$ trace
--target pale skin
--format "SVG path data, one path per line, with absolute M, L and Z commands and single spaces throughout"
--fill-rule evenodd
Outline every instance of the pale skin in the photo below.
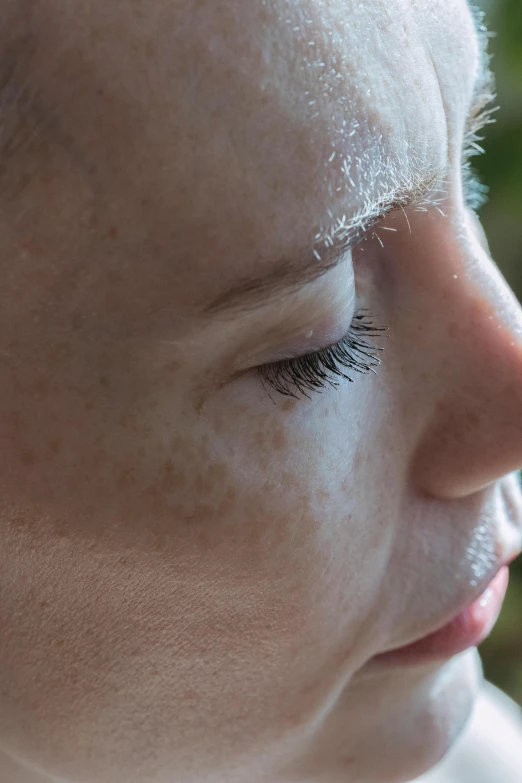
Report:
M 181 0 L 117 3 L 45 0 L 6 3 L 3 47 L 16 66 L 12 84 L 30 85 L 19 108 L 5 104 L 14 137 L 2 169 L 0 355 L 1 400 L 1 557 L 0 742 L 9 783 L 404 783 L 432 769 L 462 733 L 482 683 L 480 660 L 473 649 L 445 662 L 390 671 L 369 667 L 373 655 L 418 638 L 441 624 L 487 565 L 520 545 L 520 492 L 513 472 L 522 466 L 522 311 L 489 255 L 485 238 L 465 204 L 460 172 L 464 127 L 479 69 L 479 44 L 465 0 L 270 1 Z M 363 243 L 323 276 L 248 309 L 206 316 L 203 308 L 240 280 L 270 271 L 285 258 L 297 263 L 331 216 L 359 214 L 367 201 L 423 174 L 439 174 L 436 194 L 383 220 Z M 265 389 L 256 366 L 323 348 L 345 335 L 356 308 L 369 308 L 388 330 L 378 370 L 297 399 Z

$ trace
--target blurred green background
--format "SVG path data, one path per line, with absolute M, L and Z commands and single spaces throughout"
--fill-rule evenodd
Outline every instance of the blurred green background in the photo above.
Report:
M 493 257 L 518 297 L 522 302 L 522 0 L 480 0 L 479 4 L 486 13 L 485 22 L 489 30 L 496 34 L 490 41 L 490 51 L 493 56 L 492 66 L 497 82 L 497 102 L 501 109 L 493 115 L 497 123 L 486 127 L 484 146 L 487 154 L 473 159 L 473 166 L 489 189 L 489 201 L 480 211 L 481 220 L 487 234 Z M 505 691 L 522 706 L 522 557 L 511 566 L 510 584 L 505 604 L 496 627 L 489 638 L 480 648 L 486 677 Z

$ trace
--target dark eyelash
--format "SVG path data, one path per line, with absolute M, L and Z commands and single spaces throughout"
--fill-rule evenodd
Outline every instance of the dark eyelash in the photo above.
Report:
M 300 394 L 310 399 L 308 392 L 319 391 L 328 386 L 335 387 L 340 385 L 336 378 L 343 378 L 351 382 L 355 380 L 346 373 L 347 369 L 360 373 L 376 372 L 373 368 L 381 363 L 380 357 L 374 356 L 374 352 L 383 350 L 362 339 L 361 335 L 370 336 L 377 336 L 388 327 L 376 327 L 372 325 L 371 317 L 365 314 L 366 310 L 358 310 L 354 316 L 348 334 L 336 344 L 314 353 L 265 365 L 259 368 L 259 373 L 264 386 L 269 386 L 280 394 L 298 399 Z
M 347 369 L 360 373 L 375 372 L 374 368 L 382 362 L 373 352 L 385 350 L 363 340 L 360 335 L 371 336 L 379 336 L 388 327 L 374 327 L 370 318 L 363 310 L 358 310 L 354 317 L 348 333 L 341 341 L 334 345 L 314 353 L 265 365 L 258 369 L 263 385 L 269 386 L 280 394 L 297 398 L 300 393 L 310 399 L 308 392 L 319 391 L 328 386 L 339 387 L 338 376 L 354 383 L 354 379 L 347 374 Z M 494 122 L 491 115 L 499 109 L 491 104 L 496 98 L 491 74 L 490 81 L 481 87 L 475 108 L 469 119 L 464 138 L 462 158 L 462 176 L 464 199 L 467 207 L 476 212 L 487 202 L 489 189 L 480 179 L 470 162 L 471 157 L 485 153 L 478 143 L 484 139 L 478 135 L 485 126 Z

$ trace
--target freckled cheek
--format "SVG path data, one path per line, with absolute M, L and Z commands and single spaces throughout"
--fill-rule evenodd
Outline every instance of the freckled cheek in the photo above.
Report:
M 50 391 L 37 404 L 22 400 L 12 423 L 13 444 L 18 446 L 16 491 L 28 513 L 11 520 L 10 544 L 4 553 L 28 623 L 47 623 L 41 667 L 53 665 L 65 690 L 57 690 L 54 699 L 66 701 L 85 682 L 84 670 L 77 674 L 77 661 L 103 657 L 98 669 L 89 664 L 90 693 L 104 692 L 115 662 L 148 708 L 151 695 L 150 664 L 165 660 L 165 675 L 153 696 L 176 704 L 177 690 L 171 676 L 181 643 L 194 659 L 209 661 L 213 679 L 227 668 L 217 664 L 236 650 L 244 664 L 243 675 L 257 685 L 265 677 L 263 688 L 276 701 L 280 696 L 280 672 L 294 673 L 296 654 L 304 651 L 310 672 L 321 671 L 317 679 L 321 697 L 353 653 L 351 644 L 369 610 L 360 590 L 372 568 L 367 555 L 374 544 L 371 527 L 354 502 L 350 473 L 357 462 L 363 470 L 366 458 L 354 427 L 340 428 L 342 409 L 324 405 L 314 418 L 304 414 L 299 406 L 286 406 L 280 416 L 253 413 L 252 407 L 218 408 L 205 418 L 171 413 L 177 408 L 165 395 L 124 403 L 121 398 L 104 408 L 102 392 L 77 395 Z M 83 657 L 66 645 L 60 653 L 54 641 L 74 635 Z M 18 593 L 36 582 L 35 595 L 47 602 L 47 606 L 34 606 L 35 597 Z M 287 685 L 289 704 L 303 684 L 290 678 Z M 110 395 L 111 379 L 101 375 L 102 388 Z M 93 696 L 91 714 L 99 715 L 99 704 Z M 37 699 L 53 710 L 47 693 Z M 22 663 L 18 681 L 29 679 Z M 25 644 L 22 632 L 14 658 Z M 209 671 L 203 670 L 200 681 L 209 682 Z M 93 669 L 101 685 L 92 687 Z M 57 562 L 57 547 L 63 547 L 63 556 Z M 223 693 L 216 684 L 217 702 Z
M 175 550 L 180 558 L 190 553 L 224 566 L 228 561 L 233 573 L 243 572 L 248 579 L 285 574 L 285 579 L 312 583 L 321 574 L 321 563 L 347 557 L 352 522 L 353 484 L 350 473 L 359 471 L 365 459 L 355 427 L 347 421 L 341 402 L 319 406 L 308 414 L 300 402 L 282 401 L 278 414 L 254 414 L 251 406 L 221 404 L 202 417 L 177 409 L 176 400 L 162 393 L 134 401 L 114 392 L 111 372 L 101 371 L 91 380 L 90 391 L 78 392 L 75 384 L 47 375 L 36 381 L 31 394 L 18 399 L 13 395 L 10 413 L 10 447 L 11 481 L 4 497 L 24 498 L 27 503 L 54 511 L 47 515 L 48 534 L 84 538 L 102 551 L 107 545 L 154 551 Z

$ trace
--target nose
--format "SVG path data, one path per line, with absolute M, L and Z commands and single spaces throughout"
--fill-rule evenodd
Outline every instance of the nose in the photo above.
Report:
M 428 319 L 422 364 L 431 368 L 424 376 L 431 389 L 423 391 L 429 401 L 412 463 L 414 482 L 423 492 L 441 498 L 457 498 L 476 492 L 522 466 L 522 308 L 495 264 L 471 217 L 467 215 L 460 220 L 447 225 L 440 231 L 431 251 L 426 251 L 423 283 L 430 289 L 423 297 L 423 323 Z

